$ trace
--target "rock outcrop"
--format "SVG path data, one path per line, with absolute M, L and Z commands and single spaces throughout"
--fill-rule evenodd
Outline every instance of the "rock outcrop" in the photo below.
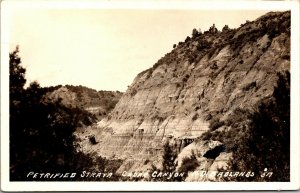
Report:
M 221 142 L 208 140 L 204 141 L 200 140 L 201 135 L 212 127 L 212 120 L 218 120 L 219 125 L 214 125 L 215 129 L 227 130 L 231 128 L 222 124 L 230 119 L 235 109 L 239 108 L 252 110 L 258 102 L 272 94 L 278 77 L 275 73 L 290 70 L 290 12 L 271 12 L 254 21 L 243 24 L 237 29 L 231 29 L 227 28 L 221 32 L 216 29 L 200 33 L 194 33 L 193 37 L 188 37 L 184 42 L 180 42 L 172 51 L 164 56 L 151 68 L 137 75 L 132 84 L 121 98 L 112 112 L 105 118 L 98 123 L 97 127 L 91 128 L 86 135 L 94 135 L 98 144 L 91 144 L 85 136 L 81 136 L 81 150 L 87 153 L 92 152 L 111 158 L 115 157 L 125 160 L 119 171 L 145 171 L 150 168 L 152 164 L 161 167 L 163 144 L 168 141 L 178 153 L 177 161 L 180 166 L 183 158 L 194 152 L 200 165 L 198 169 L 216 170 L 227 167 L 226 163 L 233 153 L 223 151 Z M 190 172 L 186 181 L 194 181 L 217 180 L 215 179 L 204 179 L 194 178 Z
M 115 106 L 121 97 L 122 93 L 118 91 L 115 92 L 111 91 L 98 91 L 82 86 L 76 86 L 68 85 L 64 86 L 58 85 L 60 86 L 52 87 L 48 88 L 49 92 L 47 94 L 47 100 L 55 101 L 60 100 L 65 105 L 69 107 L 83 109 L 91 113 L 96 116 L 100 121 L 102 117 L 107 115 Z

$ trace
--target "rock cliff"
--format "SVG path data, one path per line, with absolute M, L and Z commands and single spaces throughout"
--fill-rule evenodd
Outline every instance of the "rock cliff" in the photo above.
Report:
M 230 124 L 223 124 L 232 119 L 234 109 L 253 109 L 262 100 L 272 94 L 278 78 L 276 72 L 289 71 L 290 67 L 290 12 L 271 12 L 253 21 L 248 21 L 236 29 L 230 29 L 226 26 L 220 31 L 213 26 L 210 30 L 203 33 L 194 31 L 192 37 L 187 37 L 184 42 L 179 42 L 172 51 L 160 59 L 153 67 L 138 74 L 131 85 L 121 98 L 111 113 L 83 135 L 79 135 L 81 139 L 80 146 L 85 153 L 95 152 L 99 155 L 111 158 L 119 158 L 124 160 L 123 165 L 119 168 L 119 172 L 126 171 L 147 171 L 154 165 L 160 169 L 162 161 L 163 146 L 167 141 L 178 154 L 176 162 L 179 167 L 184 157 L 195 156 L 199 163 L 198 169 L 217 170 L 226 168 L 232 153 L 224 151 L 220 142 L 211 140 L 201 140 L 201 135 L 212 128 L 216 130 L 230 130 Z M 190 173 L 186 181 L 196 181 L 217 180 L 206 178 L 196 178 Z M 87 138 L 88 135 L 94 135 L 97 143 L 92 145 Z

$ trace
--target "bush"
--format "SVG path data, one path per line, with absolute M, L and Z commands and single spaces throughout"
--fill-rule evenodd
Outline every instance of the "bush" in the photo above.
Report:
M 200 42 L 199 43 L 197 47 L 197 50 L 200 51 L 204 49 L 207 49 L 211 48 L 212 44 L 212 42 L 208 42 L 206 39 L 202 39 L 198 41 Z
M 256 175 L 251 179 L 246 180 L 261 181 L 289 181 L 290 177 L 290 97 L 290 76 L 289 72 L 278 74 L 278 78 L 277 85 L 274 90 L 272 97 L 264 100 L 259 104 L 256 112 L 250 114 L 249 117 L 250 121 L 249 128 L 244 128 L 244 131 L 237 132 L 234 128 L 232 135 L 236 136 L 237 141 L 232 149 L 234 152 L 234 156 L 230 164 L 233 170 L 240 171 L 253 171 Z M 269 172 L 273 172 L 272 176 L 268 178 L 262 178 L 258 175 L 265 169 L 267 167 Z M 243 181 L 244 179 L 237 179 Z
M 226 25 L 222 28 L 222 32 L 226 32 L 230 30 L 229 26 L 227 25 Z
M 203 140 L 210 140 L 212 136 L 212 132 L 208 131 L 204 133 L 203 133 L 200 138 Z
M 242 90 L 245 91 L 249 91 L 251 89 L 256 87 L 256 81 L 254 81 L 244 86 Z
M 131 97 L 135 96 L 137 92 L 137 90 L 136 89 L 132 89 L 132 91 L 130 93 Z
M 199 31 L 198 33 L 197 29 L 194 28 L 192 31 L 192 37 L 195 37 L 199 35 Z
M 236 128 L 242 123 L 246 122 L 249 118 L 250 114 L 251 116 L 251 111 L 248 109 L 236 108 L 230 116 L 230 117 L 227 118 L 227 120 L 225 120 L 225 125 L 231 127 Z
M 199 164 L 194 153 L 192 153 L 191 157 L 187 157 L 183 158 L 182 163 L 182 164 L 178 170 L 179 173 L 184 172 L 184 177 L 182 179 L 183 182 L 186 178 L 188 174 L 188 172 L 193 171 L 199 166 Z
M 171 173 L 175 172 L 176 167 L 175 160 L 177 156 L 177 154 L 175 150 L 170 146 L 169 142 L 166 142 L 163 147 L 164 152 L 162 157 L 163 159 L 162 167 L 163 166 L 162 170 L 159 169 L 152 165 L 152 168 L 150 172 L 151 173 L 155 171 L 160 172 L 167 173 L 165 172 Z M 152 178 L 153 181 L 182 181 L 182 179 L 181 177 L 173 178 L 169 178 L 168 180 L 168 176 L 163 176 L 160 178 Z
M 193 121 L 197 120 L 199 116 L 197 112 L 192 118 Z
M 186 43 L 192 39 L 188 36 L 187 36 L 185 40 L 185 44 Z
M 210 121 L 210 126 L 209 126 L 211 131 L 213 131 L 224 125 L 226 123 L 224 121 L 220 121 L 219 118 L 215 118 Z

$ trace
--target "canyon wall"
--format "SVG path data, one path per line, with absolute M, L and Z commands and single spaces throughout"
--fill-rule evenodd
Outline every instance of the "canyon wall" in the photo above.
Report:
M 87 153 L 93 153 L 113 159 L 119 158 L 124 160 L 123 165 L 119 168 L 119 172 L 126 171 L 149 171 L 153 165 L 158 168 L 162 168 L 162 156 L 164 152 L 163 146 L 167 141 L 177 153 L 176 163 L 180 166 L 183 158 L 194 154 L 200 165 L 197 169 L 217 170 L 226 168 L 232 152 L 227 152 L 221 149 L 213 158 L 205 156 L 208 152 L 221 146 L 221 142 L 210 140 L 201 140 L 201 135 L 209 130 L 214 119 L 224 123 L 231 118 L 236 108 L 252 110 L 262 100 L 272 94 L 278 78 L 277 73 L 290 70 L 290 12 L 271 12 L 253 21 L 248 21 L 235 30 L 225 27 L 220 31 L 213 26 L 209 31 L 193 33 L 192 37 L 187 37 L 185 41 L 178 44 L 174 49 L 159 60 L 153 67 L 138 74 L 131 85 L 121 98 L 112 112 L 98 123 L 96 127 L 91 127 L 78 134 L 80 141 L 80 149 Z M 189 175 L 187 181 L 214 181 L 217 179 L 199 179 Z M 221 125 L 215 129 L 226 131 L 230 130 L 230 126 Z M 94 136 L 96 143 L 90 144 L 89 136 Z

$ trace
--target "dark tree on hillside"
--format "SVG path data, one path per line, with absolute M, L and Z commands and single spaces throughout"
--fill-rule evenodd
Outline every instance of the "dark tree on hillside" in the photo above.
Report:
M 177 156 L 175 152 L 172 149 L 172 148 L 168 142 L 165 144 L 164 145 L 163 163 L 163 168 L 164 170 L 162 171 L 169 172 L 173 172 L 175 170 L 176 164 L 175 166 L 174 162 Z
M 30 172 L 69 172 L 87 169 L 93 165 L 93 160 L 84 154 L 77 153 L 74 147 L 75 138 L 73 133 L 78 125 L 82 122 L 89 124 L 89 113 L 80 109 L 66 107 L 59 102 L 51 102 L 43 100 L 47 90 L 40 87 L 37 82 L 31 83 L 29 87 L 24 90 L 24 84 L 26 83 L 25 74 L 25 69 L 20 66 L 21 60 L 18 54 L 18 48 L 10 54 L 10 69 L 9 73 L 10 81 L 10 115 L 9 120 L 10 128 L 10 180 L 14 181 L 23 180 L 32 180 L 25 177 Z
M 199 33 L 197 30 L 197 29 L 194 28 L 192 31 L 192 37 L 196 37 Z
M 170 144 L 168 140 L 164 145 L 163 147 L 162 164 L 162 169 L 159 169 L 153 165 L 152 164 L 152 169 L 150 172 L 150 174 L 154 172 L 155 170 L 158 174 L 160 172 L 167 173 L 165 172 L 172 173 L 176 172 L 176 168 L 177 164 L 176 165 L 175 160 L 177 156 L 177 152 L 175 151 L 174 150 Z M 182 177 L 170 178 L 167 177 L 169 176 L 163 176 L 159 178 L 152 178 L 153 181 L 182 181 L 183 179 Z
M 222 32 L 226 32 L 230 30 L 229 26 L 227 25 L 226 25 L 222 28 Z
M 10 98 L 16 103 L 11 103 L 11 105 L 16 105 L 17 101 L 19 101 L 21 97 L 23 90 L 23 88 L 26 82 L 25 75 L 26 70 L 20 65 L 21 63 L 21 59 L 18 54 L 19 52 L 19 47 L 17 46 L 15 50 L 9 54 L 9 84 Z
M 241 171 L 250 170 L 256 173 L 255 177 L 251 180 L 258 181 L 289 181 L 290 177 L 290 72 L 286 72 L 282 74 L 278 74 L 278 81 L 273 93 L 273 97 L 265 100 L 259 106 L 257 111 L 249 116 L 251 122 L 248 130 L 241 139 L 236 146 L 237 148 L 234 153 L 234 157 L 231 163 L 233 170 Z M 269 172 L 273 172 L 272 176 L 263 178 L 260 177 L 261 171 L 262 173 L 266 167 Z M 248 179 L 239 179 L 242 180 L 250 180 Z

